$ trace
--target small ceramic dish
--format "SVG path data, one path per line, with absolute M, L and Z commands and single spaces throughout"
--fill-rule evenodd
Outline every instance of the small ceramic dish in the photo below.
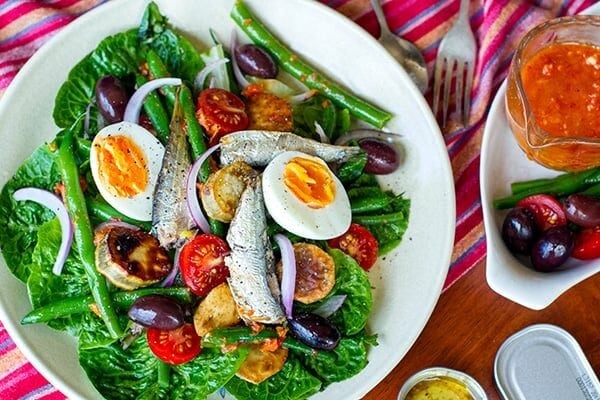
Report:
M 510 194 L 510 186 L 512 182 L 551 177 L 558 175 L 558 171 L 548 169 L 528 159 L 526 155 L 519 147 L 510 128 L 505 109 L 506 83 L 501 86 L 492 104 L 484 131 L 481 156 L 480 178 L 482 205 L 487 242 L 487 250 L 486 275 L 488 284 L 494 291 L 511 300 L 528 308 L 537 310 L 545 308 L 569 288 L 600 271 L 600 259 L 585 262 L 570 258 L 565 265 L 566 269 L 549 273 L 542 273 L 527 267 L 526 262 L 510 253 L 502 240 L 501 229 L 506 212 L 493 209 L 493 200 Z M 587 9 L 585 14 L 600 15 L 600 2 Z

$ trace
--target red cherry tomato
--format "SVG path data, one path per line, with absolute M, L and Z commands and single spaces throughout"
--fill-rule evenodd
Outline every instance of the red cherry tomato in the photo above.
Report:
M 574 248 L 571 256 L 581 260 L 589 260 L 591 259 L 600 258 L 600 227 L 585 229 L 576 234 Z
M 375 264 L 378 254 L 378 243 L 374 236 L 364 227 L 358 224 L 352 223 L 347 232 L 340 236 L 339 237 L 328 240 L 328 245 L 333 248 L 336 248 L 341 250 L 355 259 L 361 267 L 367 271 Z
M 527 208 L 534 214 L 537 225 L 542 232 L 554 227 L 566 225 L 567 221 L 566 216 L 562 206 L 554 197 L 544 194 L 540 194 L 527 197 L 518 202 L 515 206 Z
M 224 256 L 229 253 L 229 248 L 227 244 L 223 239 L 211 234 L 202 234 L 195 237 L 189 242 L 182 247 L 179 257 L 180 269 L 185 283 L 190 289 L 194 293 L 199 296 L 205 296 L 210 290 L 224 282 L 229 275 L 229 271 L 224 262 Z
M 165 362 L 173 365 L 185 363 L 196 357 L 201 351 L 200 343 L 201 339 L 197 334 L 195 330 L 194 325 L 190 323 L 186 323 L 180 327 L 173 330 L 163 330 L 152 328 L 147 328 L 147 340 L 149 347 L 156 357 Z
M 210 88 L 202 91 L 199 96 L 197 102 L 197 111 L 196 116 L 199 122 L 205 129 L 210 139 L 210 145 L 216 144 L 221 137 L 229 133 L 246 129 L 249 124 L 249 119 L 246 113 L 246 107 L 243 101 L 234 94 L 226 90 L 218 88 Z

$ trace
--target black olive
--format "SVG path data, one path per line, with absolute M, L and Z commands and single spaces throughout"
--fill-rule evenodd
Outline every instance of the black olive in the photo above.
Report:
M 331 350 L 336 347 L 341 337 L 339 330 L 334 326 L 330 324 L 328 320 L 318 315 L 307 313 L 301 313 L 288 320 L 289 325 L 294 336 L 303 343 L 313 348 L 318 349 Z
M 504 220 L 502 228 L 502 239 L 511 252 L 521 254 L 529 254 L 534 240 L 537 235 L 537 228 L 535 219 L 532 212 L 529 209 L 521 207 L 515 207 L 509 211 Z
M 277 65 L 269 54 L 262 48 L 253 44 L 246 44 L 237 48 L 235 52 L 236 56 L 236 60 L 239 67 L 245 74 L 265 79 L 276 77 L 278 70 Z
M 548 272 L 558 269 L 570 256 L 574 247 L 574 234 L 565 226 L 551 228 L 542 234 L 542 235 L 534 244 L 531 251 L 531 258 L 532 266 L 537 270 L 543 272 Z
M 600 225 L 600 197 L 591 196 L 582 194 L 574 194 L 567 197 L 564 206 L 566 216 L 568 220 L 584 228 L 593 228 Z
M 161 295 L 147 295 L 137 299 L 132 305 L 127 314 L 131 320 L 145 327 L 154 328 L 165 330 L 172 330 L 177 328 L 184 324 L 185 312 L 184 308 L 173 298 Z
M 96 104 L 100 113 L 108 124 L 119 122 L 123 120 L 125 111 L 129 98 L 128 92 L 122 82 L 117 78 L 110 75 L 106 75 L 99 79 L 96 84 L 95 89 Z

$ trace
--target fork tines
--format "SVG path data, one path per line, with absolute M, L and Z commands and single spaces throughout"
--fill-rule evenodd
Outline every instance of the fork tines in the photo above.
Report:
M 451 93 L 452 79 L 454 74 L 455 82 L 455 89 L 454 100 L 456 115 L 456 120 L 466 126 L 468 122 L 474 71 L 474 62 L 470 61 L 464 62 L 456 59 L 438 56 L 435 67 L 433 95 L 433 112 L 436 117 L 439 109 L 440 93 L 443 84 L 442 115 L 442 127 L 446 126 Z

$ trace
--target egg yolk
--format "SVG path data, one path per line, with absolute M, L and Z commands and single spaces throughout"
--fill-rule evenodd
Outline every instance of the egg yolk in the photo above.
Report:
M 335 183 L 331 172 L 325 163 L 318 160 L 299 157 L 294 157 L 286 165 L 284 171 L 284 183 L 289 190 L 301 201 L 309 207 L 316 209 L 322 208 L 332 203 L 335 197 Z
M 144 155 L 138 146 L 127 137 L 118 135 L 105 137 L 99 140 L 96 145 L 99 173 L 103 185 L 110 193 L 119 197 L 130 197 L 138 194 L 144 191 L 148 184 L 148 179 L 147 164 Z

